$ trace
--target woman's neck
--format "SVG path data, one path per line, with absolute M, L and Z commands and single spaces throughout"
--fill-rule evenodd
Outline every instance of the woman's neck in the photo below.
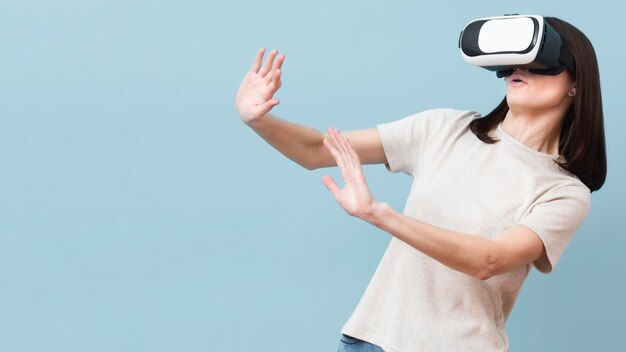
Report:
M 540 115 L 516 112 L 509 110 L 502 124 L 503 130 L 518 141 L 531 148 L 543 153 L 550 154 L 559 154 L 559 141 L 562 124 L 562 118 L 559 116 L 550 116 L 553 114 Z

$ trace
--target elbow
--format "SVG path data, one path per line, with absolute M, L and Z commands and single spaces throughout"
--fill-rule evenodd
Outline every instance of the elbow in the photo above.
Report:
M 316 151 L 312 151 L 308 153 L 307 152 L 306 157 L 302 158 L 298 161 L 296 161 L 299 165 L 306 169 L 310 171 L 318 169 L 333 166 L 337 164 L 332 159 L 326 158 L 323 154 Z
M 501 257 L 491 251 L 481 258 L 480 263 L 475 271 L 472 276 L 477 279 L 483 281 L 487 280 L 499 274 L 500 274 L 500 269 L 502 266 L 502 261 Z
M 308 161 L 310 162 L 305 162 L 297 163 L 304 168 L 309 171 L 312 171 L 317 169 L 321 166 L 314 162 L 312 162 Z
M 487 270 L 483 270 L 479 271 L 473 275 L 472 276 L 477 279 L 483 281 L 485 281 L 489 279 L 494 276 L 493 272 L 491 272 Z

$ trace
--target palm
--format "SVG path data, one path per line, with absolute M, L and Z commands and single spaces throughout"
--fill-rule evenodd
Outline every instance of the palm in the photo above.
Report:
M 277 53 L 276 49 L 271 51 L 264 65 L 262 61 L 265 49 L 260 49 L 250 69 L 244 78 L 239 88 L 236 99 L 236 106 L 243 121 L 249 123 L 263 116 L 279 103 L 278 99 L 272 98 L 281 85 L 281 68 L 284 61 L 284 56 L 280 55 L 274 63 Z
M 263 104 L 272 98 L 272 93 L 265 82 L 263 78 L 259 77 L 257 73 L 248 72 L 245 77 L 239 89 L 236 100 L 240 115 L 246 120 L 252 119 L 260 114 L 263 110 Z

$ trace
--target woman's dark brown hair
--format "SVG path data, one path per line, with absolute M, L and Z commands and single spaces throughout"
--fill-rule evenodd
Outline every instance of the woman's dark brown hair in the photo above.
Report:
M 570 24 L 560 19 L 553 17 L 545 17 L 546 21 L 560 34 L 571 51 L 575 61 L 575 70 L 572 74 L 576 81 L 576 95 L 572 104 L 566 114 L 560 134 L 559 153 L 566 159 L 558 163 L 562 168 L 575 175 L 593 192 L 600 189 L 605 182 L 607 169 L 606 153 L 601 93 L 598 64 L 594 49 L 588 38 L 579 30 Z M 482 141 L 490 144 L 498 141 L 488 134 L 503 121 L 509 109 L 506 97 L 495 109 L 485 116 L 471 122 L 470 129 Z

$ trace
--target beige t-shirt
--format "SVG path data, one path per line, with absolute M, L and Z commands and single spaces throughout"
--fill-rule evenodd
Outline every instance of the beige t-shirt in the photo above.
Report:
M 540 271 L 550 272 L 575 232 L 587 215 L 591 199 L 589 189 L 576 177 L 560 168 L 555 162 L 558 156 L 541 153 L 524 145 L 510 136 L 500 127 L 492 132 L 499 142 L 492 144 L 483 143 L 469 129 L 469 123 L 479 115 L 473 112 L 443 109 L 423 112 L 398 121 L 378 126 L 390 171 L 406 173 L 414 178 L 403 214 L 443 228 L 490 238 L 517 224 L 529 227 L 542 239 L 548 256 L 533 263 Z M 524 280 L 532 265 L 523 266 L 501 275 L 482 281 L 447 267 L 397 239 L 393 238 L 355 311 L 343 328 L 341 332 L 380 346 L 388 352 L 508 351 L 508 345 L 505 324 Z

